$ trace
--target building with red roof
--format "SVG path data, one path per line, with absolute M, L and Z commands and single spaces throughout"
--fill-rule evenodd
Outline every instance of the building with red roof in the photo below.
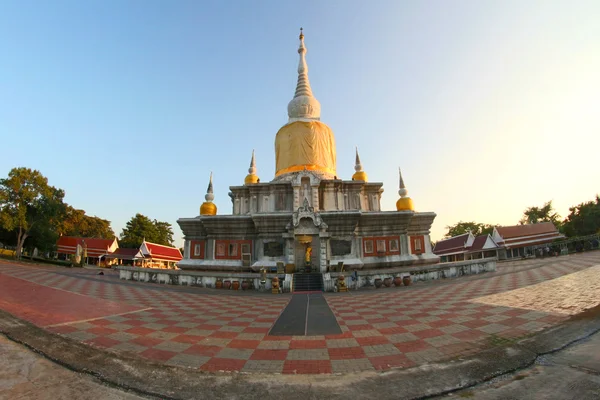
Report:
M 145 239 L 139 249 L 144 258 L 143 266 L 155 268 L 175 268 L 177 262 L 179 262 L 183 257 L 179 249 L 175 247 L 162 245 L 148 242 Z
M 118 247 L 118 243 L 116 238 L 109 239 L 95 238 L 89 238 L 66 236 L 61 236 L 57 242 L 57 253 L 65 258 L 66 258 L 70 255 L 76 255 L 87 256 L 87 263 L 97 264 L 100 262 L 101 258 L 115 251 Z
M 496 227 L 492 235 L 493 239 L 504 249 L 500 253 L 500 258 L 504 258 L 525 257 L 529 255 L 533 255 L 536 249 L 546 247 L 555 240 L 566 238 L 560 233 L 552 222 L 543 222 L 543 223 L 519 225 L 502 227 Z
M 442 240 L 437 242 L 433 250 L 434 254 L 440 257 L 440 262 L 449 262 L 492 257 L 497 257 L 498 245 L 489 234 L 475 236 L 469 232 L 464 234 Z

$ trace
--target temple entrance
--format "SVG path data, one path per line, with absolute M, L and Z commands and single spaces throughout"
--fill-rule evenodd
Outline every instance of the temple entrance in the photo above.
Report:
M 318 235 L 299 235 L 295 237 L 295 257 L 296 273 L 320 273 L 320 264 L 319 251 L 320 243 Z

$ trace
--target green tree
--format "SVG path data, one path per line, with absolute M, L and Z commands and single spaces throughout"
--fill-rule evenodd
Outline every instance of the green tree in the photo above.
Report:
M 461 235 L 466 233 L 470 231 L 474 235 L 476 236 L 484 234 L 492 234 L 495 225 L 486 224 L 473 222 L 463 222 L 461 221 L 456 224 L 451 226 L 447 226 L 448 231 L 444 237 L 448 238 Z
M 127 223 L 120 236 L 120 243 L 122 247 L 136 248 L 140 246 L 144 239 L 150 242 L 165 245 L 172 246 L 173 240 L 173 233 L 171 225 L 168 223 L 150 219 L 148 217 L 138 213 L 129 221 Z
M 39 171 L 21 167 L 12 169 L 6 179 L 0 179 L 0 224 L 5 229 L 16 233 L 16 257 L 20 259 L 26 239 L 30 236 L 41 243 L 50 241 L 41 237 L 52 231 L 51 225 L 59 220 L 64 210 L 64 191 L 48 185 L 48 180 Z
M 550 200 L 541 207 L 529 207 L 523 212 L 523 216 L 519 222 L 523 225 L 524 224 L 534 224 L 544 222 L 553 222 L 558 228 L 560 225 L 560 215 L 557 213 L 555 211 L 552 204 L 552 200 Z
M 563 232 L 570 237 L 582 236 L 600 233 L 600 198 L 597 194 L 595 201 L 589 201 L 570 208 L 570 213 L 563 222 Z
M 115 234 L 110 225 L 110 221 L 93 216 L 86 215 L 84 210 L 76 209 L 70 206 L 66 206 L 66 215 L 59 228 L 59 233 L 68 236 L 73 236 L 102 238 L 109 239 L 115 237 Z

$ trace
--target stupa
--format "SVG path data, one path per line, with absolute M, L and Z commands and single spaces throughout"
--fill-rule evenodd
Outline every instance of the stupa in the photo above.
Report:
M 355 172 L 350 180 L 341 179 L 337 174 L 335 138 L 332 129 L 320 120 L 321 105 L 313 94 L 309 80 L 303 31 L 300 34 L 298 76 L 294 98 L 288 104 L 288 120 L 275 135 L 275 177 L 269 182 L 260 182 L 253 151 L 249 170 L 243 185 L 229 187 L 233 214 L 221 215 L 213 203 L 212 173 L 205 200 L 200 209 L 200 215 L 192 218 L 182 218 L 177 221 L 185 235 L 184 258 L 177 264 L 180 269 L 191 270 L 243 272 L 283 266 L 288 273 L 318 272 L 323 273 L 342 264 L 346 270 L 357 269 L 380 269 L 438 262 L 439 258 L 432 253 L 429 231 L 436 215 L 432 212 L 416 212 L 399 170 L 399 198 L 394 211 L 382 211 L 380 204 L 383 188 L 382 182 L 369 182 L 356 149 Z

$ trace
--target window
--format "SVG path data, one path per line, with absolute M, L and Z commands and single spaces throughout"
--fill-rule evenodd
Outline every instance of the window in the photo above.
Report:
M 241 246 L 241 250 L 242 254 L 249 254 L 250 252 L 250 245 L 248 244 L 242 244 Z
M 422 251 L 421 242 L 420 238 L 415 238 L 414 241 L 415 245 L 414 246 L 415 251 L 418 252 Z
M 399 247 L 398 240 L 396 239 L 391 239 L 389 243 L 389 248 L 390 252 L 397 252 L 399 251 Z
M 365 243 L 365 253 L 373 253 L 373 241 L 371 240 L 366 240 Z
M 225 256 L 225 244 L 223 243 L 218 243 L 217 245 L 216 252 L 217 256 Z
M 201 256 L 201 245 L 199 244 L 195 244 L 194 249 L 194 256 Z
M 237 256 L 238 250 L 237 243 L 233 243 L 229 244 L 229 255 L 230 257 L 234 257 Z
M 377 240 L 377 252 L 385 252 L 386 250 L 386 245 L 385 240 Z

